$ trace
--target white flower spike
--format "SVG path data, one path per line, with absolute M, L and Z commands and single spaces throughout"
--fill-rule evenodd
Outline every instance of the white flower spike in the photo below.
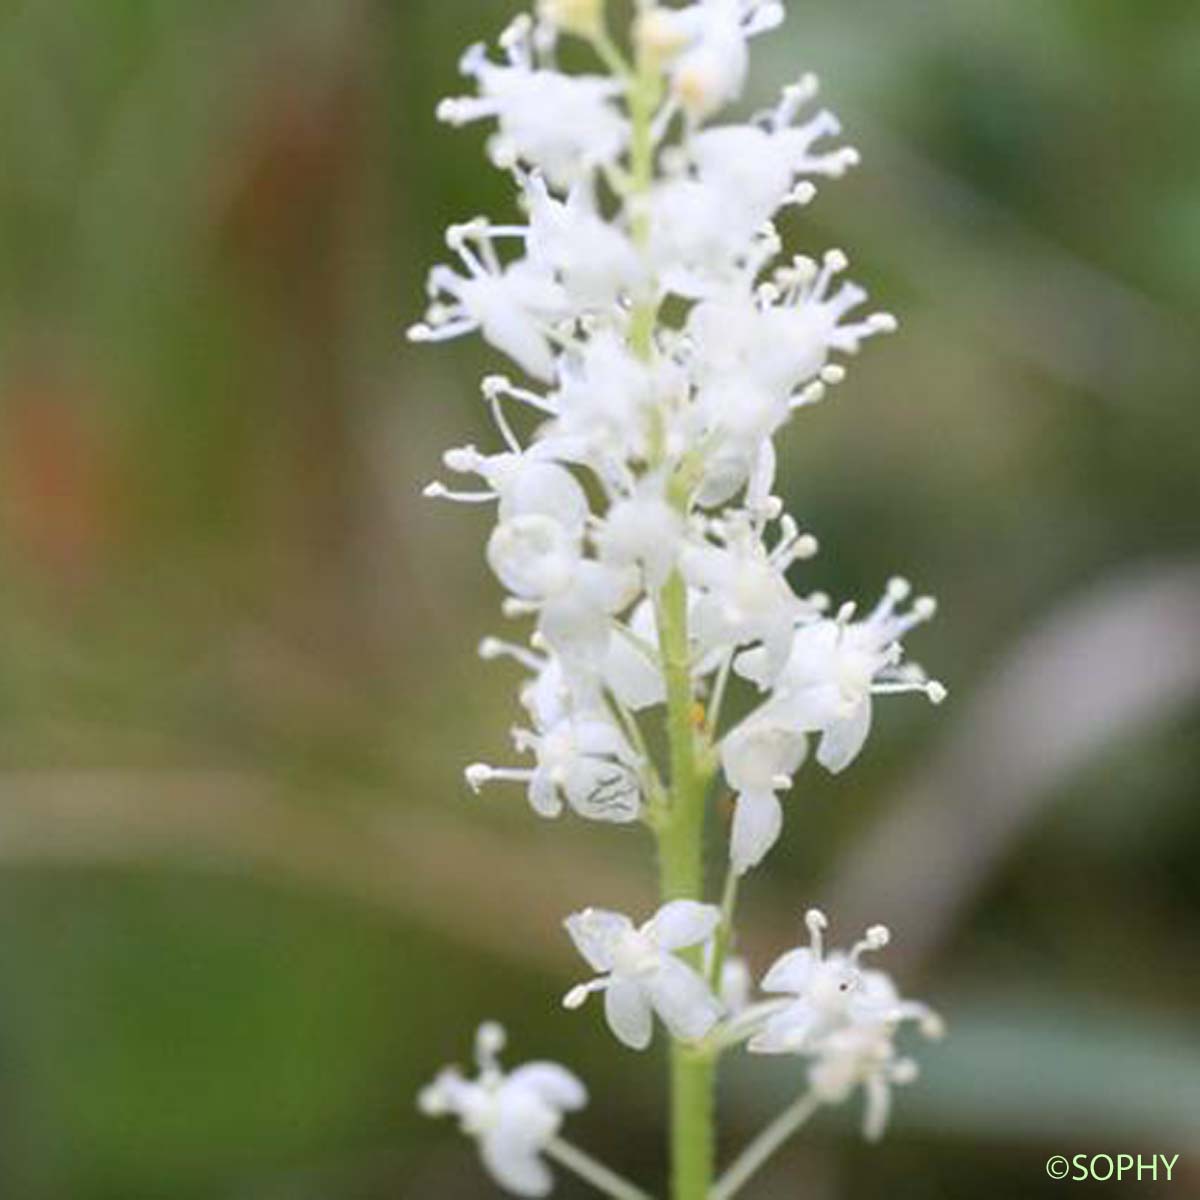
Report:
M 818 1109 L 864 1091 L 866 1135 L 884 1132 L 892 1089 L 916 1074 L 895 1043 L 907 1022 L 935 1035 L 938 1019 L 862 960 L 888 944 L 888 928 L 874 925 L 848 951 L 824 950 L 825 915 L 807 913 L 808 942 L 775 961 L 755 998 L 736 923 L 739 887 L 785 834 L 785 795 L 810 754 L 830 773 L 848 769 L 865 747 L 878 695 L 917 691 L 938 704 L 946 689 L 906 659 L 902 643 L 937 607 L 897 578 L 863 618 L 852 602 L 835 607 L 807 579 L 818 545 L 776 492 L 786 465 L 779 436 L 846 379 L 848 358 L 898 321 L 872 308 L 841 249 L 784 250 L 782 221 L 859 162 L 834 113 L 818 105 L 816 76 L 801 74 L 768 109 L 744 121 L 725 111 L 745 94 L 752 43 L 785 18 L 780 0 L 536 0 L 499 38 L 499 55 L 475 44 L 460 60 L 476 94 L 443 100 L 437 115 L 450 125 L 489 122 L 488 157 L 512 178 L 515 203 L 507 219 L 474 218 L 447 231 L 452 261 L 430 271 L 426 316 L 409 331 L 414 342 L 442 342 L 473 332 L 514 366 L 482 380 L 494 440 L 445 452 L 445 476 L 427 485 L 426 496 L 469 505 L 490 520 L 485 560 L 503 590 L 502 613 L 525 628 L 510 639 L 484 638 L 479 655 L 520 664 L 517 698 L 526 716 L 512 734 L 520 765 L 469 765 L 469 788 L 517 783 L 539 817 L 574 814 L 613 826 L 643 825 L 658 843 L 663 895 L 677 896 L 640 926 L 619 912 L 590 908 L 566 918 L 567 932 L 596 975 L 563 997 L 571 1010 L 603 992 L 606 1023 L 626 1047 L 646 1049 L 658 1018 L 671 1036 L 678 1095 L 672 1125 L 675 1200 L 730 1200 L 776 1145 Z M 548 1191 L 550 1159 L 616 1200 L 646 1200 L 645 1193 L 556 1136 L 563 1113 L 583 1104 L 583 1088 L 563 1069 L 537 1063 L 506 1075 L 498 1066 L 499 1030 L 480 1030 L 478 1079 L 447 1071 L 421 1096 L 426 1112 L 456 1114 L 501 1186 L 525 1196 Z M 791 1054 L 803 1059 L 810 1088 L 716 1181 L 704 1148 L 713 1144 L 707 1099 L 719 1054 L 744 1045 L 757 1054 Z M 735 800 L 721 906 L 704 903 L 702 868 L 717 776 Z M 631 14 L 627 31 L 609 27 L 615 11 Z

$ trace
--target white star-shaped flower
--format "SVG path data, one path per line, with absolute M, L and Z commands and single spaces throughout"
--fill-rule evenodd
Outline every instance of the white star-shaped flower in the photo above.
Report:
M 652 1036 L 652 1016 L 656 1013 L 674 1037 L 689 1042 L 706 1036 L 721 1016 L 721 1005 L 700 973 L 676 955 L 677 951 L 707 942 L 720 922 L 719 908 L 688 900 L 669 901 L 649 920 L 639 927 L 623 914 L 601 909 L 587 909 L 566 919 L 565 926 L 581 955 L 601 976 L 572 989 L 563 1000 L 568 1009 L 580 1007 L 591 992 L 604 991 L 606 1020 L 615 1036 L 628 1047 L 639 1050 L 648 1047 Z
M 484 1166 L 500 1186 L 519 1196 L 538 1197 L 548 1195 L 554 1181 L 541 1154 L 558 1133 L 565 1113 L 583 1108 L 588 1098 L 583 1084 L 567 1069 L 552 1062 L 532 1062 L 505 1073 L 497 1060 L 506 1038 L 500 1026 L 489 1022 L 479 1027 L 476 1039 L 477 1078 L 468 1079 L 456 1068 L 447 1068 L 419 1094 L 420 1111 L 430 1116 L 455 1116 L 464 1132 L 476 1141 Z
M 739 673 L 773 693 L 759 712 L 800 732 L 821 733 L 816 759 L 831 772 L 841 772 L 859 755 L 871 728 L 873 695 L 919 691 L 938 704 L 946 695 L 943 685 L 927 678 L 918 666 L 902 663 L 901 637 L 915 626 L 931 619 L 937 609 L 933 599 L 920 597 L 906 614 L 897 612 L 897 605 L 908 597 L 911 589 L 905 580 L 894 579 L 876 608 L 862 621 L 853 621 L 854 605 L 844 606 L 836 619 L 825 619 L 796 628 L 789 655 L 779 670 L 761 647 L 742 654 L 735 665 Z
M 789 994 L 794 998 L 766 1021 L 762 1031 L 749 1042 L 750 1051 L 762 1053 L 792 1053 L 809 1051 L 832 1033 L 851 1027 L 913 1019 L 934 1024 L 937 1018 L 924 1004 L 902 1000 L 889 976 L 881 971 L 864 969 L 859 961 L 864 953 L 881 950 L 891 940 L 887 926 L 873 925 L 849 951 L 825 951 L 822 938 L 829 922 L 822 911 L 810 908 L 805 918 L 811 945 L 787 952 L 774 963 L 761 982 L 763 992 Z

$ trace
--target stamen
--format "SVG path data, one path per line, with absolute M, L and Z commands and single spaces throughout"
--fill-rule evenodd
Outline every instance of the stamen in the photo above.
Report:
M 826 385 L 818 380 L 807 385 L 794 395 L 789 402 L 789 407 L 794 410 L 799 408 L 813 405 L 822 401 L 827 393 Z
M 494 778 L 493 768 L 481 763 L 474 763 L 465 768 L 464 773 L 465 780 L 472 791 L 478 794 L 484 786 Z
M 809 909 L 805 915 L 805 923 L 810 936 L 810 948 L 817 959 L 823 958 L 823 934 L 829 925 L 828 919 L 823 911 L 814 907 Z
M 478 645 L 478 655 L 487 662 L 503 657 L 511 658 L 532 671 L 538 672 L 545 668 L 546 662 L 522 646 L 494 637 L 485 637 Z
M 881 924 L 870 927 L 866 931 L 864 937 L 853 946 L 849 956 L 851 963 L 856 964 L 863 953 L 879 951 L 888 945 L 891 939 L 891 933 L 887 926 Z
M 494 420 L 503 439 L 510 450 L 517 454 L 523 453 L 523 449 L 504 415 L 499 398 L 493 397 L 490 401 L 490 407 Z
M 941 1040 L 946 1034 L 946 1023 L 938 1013 L 928 1010 L 923 1015 L 919 1024 L 920 1031 L 928 1040 Z
M 586 1001 L 589 995 L 607 989 L 609 981 L 605 978 L 598 978 L 588 982 L 574 986 L 565 994 L 562 1001 L 563 1007 L 569 1010 L 575 1010 L 581 1007 Z
M 423 488 L 422 495 L 427 498 L 442 499 L 464 503 L 488 503 L 497 500 L 497 493 L 492 491 L 476 492 L 467 492 L 451 490 L 439 481 L 433 481 Z
M 475 763 L 464 769 L 464 776 L 471 790 L 478 794 L 484 785 L 496 781 L 528 783 L 534 773 L 531 769 L 511 768 L 497 768 L 481 763 Z
M 501 608 L 502 614 L 508 619 L 516 619 L 537 614 L 540 610 L 540 606 L 536 601 L 524 600 L 514 597 L 506 597 L 502 603 Z
M 486 461 L 485 457 L 472 445 L 452 448 L 443 453 L 443 462 L 449 469 L 458 473 L 481 473 L 480 469 Z
M 475 1057 L 482 1073 L 500 1073 L 498 1055 L 504 1048 L 507 1038 L 504 1028 L 496 1022 L 485 1022 L 478 1027 L 475 1043 Z
M 815 199 L 818 189 L 811 181 L 804 180 L 797 183 L 786 197 L 786 202 L 799 207 L 805 207 Z

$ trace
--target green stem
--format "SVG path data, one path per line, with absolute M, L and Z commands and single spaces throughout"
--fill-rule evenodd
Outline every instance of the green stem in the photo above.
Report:
M 721 910 L 721 920 L 716 933 L 710 970 L 710 986 L 719 994 L 723 969 L 731 943 L 734 917 L 737 899 L 739 877 L 731 864 L 728 869 L 722 895 Z
M 615 1200 L 650 1200 L 649 1195 L 580 1149 L 562 1139 L 555 1138 L 544 1147 L 545 1155 L 593 1186 L 597 1190 Z
M 694 721 L 686 583 L 675 571 L 656 597 L 659 655 L 666 685 L 670 775 L 669 793 L 662 819 L 656 822 L 662 899 L 703 899 L 703 844 L 709 768 L 698 752 L 700 733 Z M 676 1200 L 706 1200 L 713 1175 L 714 1145 L 713 1110 L 714 1054 L 673 1041 L 670 1052 L 672 1197 Z M 653 118 L 662 93 L 661 65 L 644 46 L 637 46 L 636 71 L 628 92 L 631 125 L 628 203 L 633 241 L 644 253 L 650 233 L 645 201 L 654 177 Z M 658 302 L 653 291 L 633 304 L 628 334 L 631 351 L 644 362 L 653 359 Z M 651 464 L 658 465 L 663 455 L 663 423 L 659 421 L 652 435 Z M 698 971 L 703 969 L 699 948 L 685 956 Z M 682 511 L 686 511 L 687 497 L 672 496 Z
M 703 842 L 708 778 L 698 762 L 689 656 L 686 585 L 675 572 L 659 594 L 657 614 L 661 656 L 667 684 L 667 720 L 671 774 L 670 808 L 659 833 L 661 887 L 663 899 L 703 898 Z M 671 1045 L 671 1124 L 672 1194 L 675 1200 L 705 1200 L 712 1178 L 714 1151 L 713 1111 L 714 1059 L 713 1054 L 676 1042 Z M 697 969 L 701 968 L 698 951 L 691 956 Z
M 709 1200 L 730 1200 L 786 1141 L 805 1124 L 820 1106 L 820 1102 L 813 1093 L 806 1093 L 786 1109 L 752 1141 L 721 1177 L 711 1192 Z

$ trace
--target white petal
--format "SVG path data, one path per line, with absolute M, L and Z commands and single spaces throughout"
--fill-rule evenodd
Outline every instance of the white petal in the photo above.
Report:
M 611 721 L 587 718 L 575 720 L 574 727 L 575 742 L 581 754 L 609 756 L 628 762 L 634 757 L 628 742 L 619 729 Z
M 888 1083 L 881 1076 L 873 1075 L 864 1084 L 865 1093 L 864 1134 L 869 1141 L 878 1141 L 884 1134 L 890 1113 L 891 1105 L 891 1092 Z
M 506 312 L 496 309 L 487 311 L 481 326 L 482 335 L 490 344 L 510 358 L 531 376 L 544 382 L 551 382 L 554 377 L 554 359 L 548 342 L 533 320 L 515 311 Z
M 613 633 L 603 668 L 605 683 L 623 704 L 636 712 L 665 700 L 665 687 L 661 673 L 645 652 L 621 633 Z
M 643 1050 L 649 1045 L 652 1035 L 652 1013 L 650 1004 L 641 985 L 629 979 L 614 978 L 605 994 L 605 1012 L 610 1029 L 622 1043 L 634 1050 Z
M 571 767 L 565 787 L 572 808 L 588 819 L 618 823 L 629 823 L 637 820 L 640 812 L 641 793 L 637 778 L 628 768 L 619 763 L 597 758 L 580 758 Z
M 509 1191 L 520 1196 L 541 1197 L 549 1194 L 553 1186 L 553 1178 L 549 1169 L 538 1155 L 537 1147 L 524 1140 L 511 1140 L 504 1136 L 501 1129 L 489 1130 L 479 1141 L 480 1152 L 483 1163 L 496 1182 Z
M 539 815 L 548 818 L 554 818 L 561 814 L 563 806 L 549 771 L 539 769 L 534 771 L 530 779 L 527 794 L 530 805 Z
M 807 1001 L 799 1000 L 768 1020 L 761 1031 L 748 1044 L 748 1049 L 755 1053 L 793 1053 L 801 1049 L 819 1023 L 819 1016 Z
M 736 791 L 778 790 L 777 778 L 794 774 L 803 761 L 807 746 L 805 735 L 795 727 L 779 722 L 771 714 L 760 710 L 729 732 L 722 741 L 720 749 L 722 767 L 729 785 Z
M 760 689 L 765 690 L 772 680 L 772 663 L 766 651 L 760 647 L 746 651 L 739 655 L 734 662 L 734 671 L 741 677 L 757 685 Z
M 582 1108 L 587 1102 L 587 1092 L 581 1081 L 570 1071 L 558 1064 L 547 1062 L 536 1061 L 524 1065 L 512 1071 L 507 1078 L 507 1084 L 532 1090 L 545 1102 L 559 1109 L 570 1111 Z
M 817 759 L 829 771 L 836 774 L 850 765 L 860 752 L 869 733 L 871 722 L 871 703 L 869 698 L 865 698 L 856 707 L 850 716 L 843 718 L 828 726 L 818 746 Z
M 649 934 L 661 949 L 674 950 L 695 945 L 708 939 L 715 930 L 720 921 L 720 911 L 718 907 L 689 900 L 673 900 L 662 906 L 642 931 Z
M 502 487 L 499 514 L 501 521 L 509 520 L 522 515 L 543 515 L 553 518 L 569 529 L 583 529 L 588 513 L 588 502 L 582 487 L 570 472 L 558 464 L 525 460 L 509 485 Z
M 764 977 L 760 986 L 763 991 L 772 992 L 790 992 L 799 995 L 808 987 L 816 961 L 811 950 L 807 948 L 799 948 L 786 953 L 775 962 Z
M 646 986 L 655 1009 L 675 1038 L 691 1041 L 704 1037 L 719 1020 L 721 1013 L 720 1005 L 707 983 L 696 971 L 677 958 L 666 957 L 658 969 L 649 977 Z
M 744 792 L 737 797 L 730 842 L 730 858 L 735 871 L 740 875 L 758 864 L 775 843 L 781 833 L 783 817 L 781 803 L 772 791 L 760 792 Z
M 633 929 L 632 921 L 622 914 L 602 909 L 590 908 L 567 917 L 563 924 L 582 957 L 598 972 L 608 972 L 612 967 L 614 950 L 620 937 Z

